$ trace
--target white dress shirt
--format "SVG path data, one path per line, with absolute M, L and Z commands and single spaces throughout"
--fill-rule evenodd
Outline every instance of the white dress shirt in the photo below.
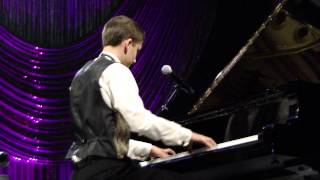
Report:
M 99 80 L 100 90 L 103 98 L 108 107 L 109 107 L 116 112 L 120 113 L 121 117 L 128 123 L 131 131 L 147 137 L 155 141 L 160 140 L 167 145 L 178 145 L 185 146 L 189 144 L 192 135 L 192 131 L 174 122 L 155 115 L 144 107 L 143 101 L 139 95 L 139 89 L 132 73 L 129 68 L 120 63 L 120 60 L 113 54 L 109 52 L 104 52 L 102 53 L 112 57 L 116 62 L 107 67 L 103 72 Z M 144 160 L 149 156 L 152 144 L 131 139 L 130 138 L 127 156 L 133 159 Z M 104 58 L 108 61 L 108 56 Z

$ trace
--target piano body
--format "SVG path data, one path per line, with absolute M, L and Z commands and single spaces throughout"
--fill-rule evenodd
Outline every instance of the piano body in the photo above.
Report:
M 218 147 L 211 149 L 195 147 L 193 152 L 182 152 L 164 159 L 158 159 L 142 162 L 141 165 L 145 167 L 151 166 L 183 172 L 196 171 L 210 167 L 222 174 L 229 174 L 229 178 L 242 177 L 256 179 L 297 179 L 307 177 L 315 177 L 320 179 L 318 173 L 320 161 L 319 135 L 320 130 L 317 125 L 320 111 L 318 104 L 320 100 L 320 32 L 319 28 L 295 16 L 295 12 L 300 8 L 293 4 L 297 1 L 283 0 L 277 2 L 269 15 L 247 42 L 215 78 L 203 94 L 193 106 L 187 115 L 179 117 L 176 121 L 189 128 L 212 137 L 219 143 Z

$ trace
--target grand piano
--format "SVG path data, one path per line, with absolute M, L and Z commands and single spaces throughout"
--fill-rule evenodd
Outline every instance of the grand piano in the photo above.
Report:
M 212 168 L 212 173 L 217 172 L 217 179 L 232 179 L 241 177 L 248 179 L 299 179 L 309 178 L 320 179 L 318 172 L 320 165 L 318 137 L 320 133 L 317 126 L 319 117 L 320 87 L 320 28 L 314 19 L 306 14 L 320 15 L 318 11 L 313 11 L 320 3 L 314 0 L 297 1 L 283 0 L 273 2 L 269 14 L 232 59 L 216 76 L 209 86 L 188 111 L 185 115 L 176 117 L 176 121 L 189 128 L 212 137 L 219 143 L 217 147 L 210 149 L 199 146 L 195 144 L 192 151 L 181 151 L 176 155 L 161 159 L 148 160 L 140 163 L 144 167 L 155 167 L 182 172 L 197 171 L 203 169 Z M 310 10 L 303 12 L 302 8 Z

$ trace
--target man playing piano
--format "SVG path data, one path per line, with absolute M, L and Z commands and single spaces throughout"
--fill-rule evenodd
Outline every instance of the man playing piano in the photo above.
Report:
M 72 179 L 119 179 L 123 180 L 128 179 L 185 179 L 182 175 L 172 172 L 151 168 L 143 168 L 139 167 L 135 160 L 144 160 L 149 157 L 153 158 L 164 157 L 171 155 L 175 153 L 171 148 L 161 148 L 148 143 L 130 139 L 130 131 L 157 141 L 160 140 L 166 145 L 183 146 L 188 146 L 193 141 L 208 147 L 212 147 L 216 145 L 215 141 L 211 138 L 194 132 L 176 123 L 157 116 L 145 109 L 142 101 L 139 95 L 137 84 L 132 74 L 129 69 L 129 66 L 135 63 L 137 54 L 141 48 L 144 40 L 144 33 L 137 23 L 125 16 L 117 16 L 110 19 L 105 25 L 102 33 L 103 49 L 102 53 L 95 59 L 85 64 L 76 74 L 71 84 L 70 91 L 70 102 L 74 126 L 75 141 L 71 147 L 67 155 L 74 163 L 74 168 Z

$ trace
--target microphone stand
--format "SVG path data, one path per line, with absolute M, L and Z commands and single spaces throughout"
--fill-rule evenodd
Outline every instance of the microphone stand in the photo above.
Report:
M 161 115 L 164 111 L 168 111 L 168 104 L 172 102 L 171 101 L 175 98 L 173 97 L 176 97 L 177 93 L 179 92 L 180 88 L 177 84 L 174 85 L 174 89 L 173 91 L 165 103 L 165 105 L 164 103 L 161 107 L 161 112 L 160 110 Z

